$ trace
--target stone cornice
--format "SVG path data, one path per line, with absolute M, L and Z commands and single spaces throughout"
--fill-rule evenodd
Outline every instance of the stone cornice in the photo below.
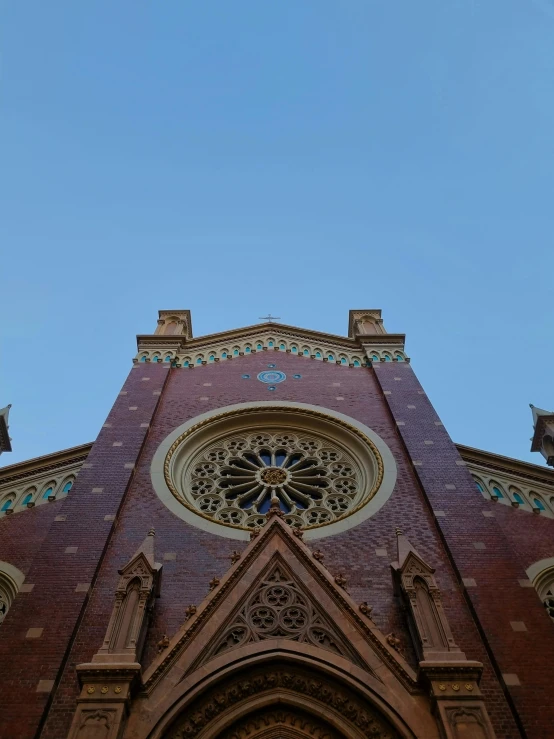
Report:
M 138 352 L 150 359 L 147 352 L 168 352 L 174 361 L 178 356 L 176 367 L 187 358 L 190 365 L 192 356 L 201 353 L 214 354 L 217 362 L 221 352 L 226 351 L 229 359 L 235 346 L 239 352 L 253 353 L 257 350 L 252 346 L 251 350 L 246 348 L 247 344 L 262 344 L 265 349 L 278 349 L 279 344 L 298 345 L 298 353 L 309 354 L 313 358 L 323 358 L 316 352 L 346 355 L 346 360 L 339 363 L 360 366 L 366 363 L 365 353 L 376 352 L 380 360 L 379 351 L 388 352 L 392 360 L 397 361 L 391 352 L 400 352 L 403 360 L 409 361 L 404 352 L 405 335 L 401 334 L 387 334 L 365 335 L 352 338 L 285 325 L 272 323 L 255 325 L 190 339 L 183 336 L 150 334 L 137 336 Z M 136 357 L 134 361 L 140 361 L 141 357 Z M 303 352 L 303 347 L 307 347 L 307 351 Z M 274 346 L 268 344 L 273 340 Z
M 88 455 L 92 447 L 92 443 L 82 445 L 28 460 L 1 468 L 0 469 L 0 485 L 37 475 L 84 462 Z
M 554 487 L 554 470 L 515 459 L 458 444 L 457 448 L 463 460 L 470 464 L 505 474 L 523 478 L 541 484 Z

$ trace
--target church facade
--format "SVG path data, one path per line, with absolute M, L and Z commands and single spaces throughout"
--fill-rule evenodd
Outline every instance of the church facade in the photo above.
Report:
M 155 333 L 139 336 L 134 363 L 95 442 L 0 469 L 0 737 L 12 739 L 359 739 L 366 738 L 477 739 L 554 737 L 553 677 L 554 651 L 554 471 L 453 443 L 405 354 L 405 335 L 386 333 L 380 310 L 352 310 L 346 337 L 270 323 L 194 338 L 189 311 L 160 311 Z M 533 448 L 554 465 L 554 415 L 533 407 Z

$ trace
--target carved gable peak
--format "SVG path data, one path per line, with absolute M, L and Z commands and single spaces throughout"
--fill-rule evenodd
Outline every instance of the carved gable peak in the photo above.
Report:
M 119 570 L 119 575 L 134 574 L 144 574 L 151 573 L 160 568 L 155 564 L 154 553 L 154 541 L 155 533 L 154 529 L 150 529 L 147 535 L 135 553 L 124 567 Z
M 408 571 L 412 574 L 433 574 L 435 570 L 429 565 L 425 561 L 419 554 L 408 539 L 399 528 L 396 529 L 397 541 L 397 562 L 393 564 L 394 568 L 404 573 Z
M 200 605 L 187 609 L 189 617 L 171 640 L 167 648 L 144 673 L 144 687 L 150 693 L 169 671 L 175 671 L 171 679 L 174 683 L 182 680 L 184 675 L 213 660 L 223 658 L 234 649 L 254 647 L 256 642 L 261 650 L 267 640 L 278 639 L 285 649 L 289 639 L 307 650 L 317 648 L 349 660 L 373 674 L 379 675 L 384 662 L 404 685 L 414 688 L 417 676 L 401 655 L 394 651 L 378 628 L 350 597 L 340 576 L 334 577 L 302 540 L 302 532 L 292 528 L 276 514 L 260 531 L 253 530 L 250 543 L 242 553 L 233 552 L 231 567 L 221 579 L 214 578 L 210 584 L 211 591 Z M 183 602 L 183 613 L 187 604 Z
M 287 639 L 333 652 L 361 666 L 363 662 L 314 598 L 288 567 L 281 554 L 275 554 L 265 572 L 257 580 L 227 621 L 216 637 L 203 653 L 195 666 L 200 666 L 214 657 L 250 643 L 273 639 Z

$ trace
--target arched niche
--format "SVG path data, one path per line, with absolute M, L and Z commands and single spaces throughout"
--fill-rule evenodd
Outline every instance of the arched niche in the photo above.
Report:
M 410 730 L 393 725 L 397 723 L 346 683 L 316 670 L 279 660 L 248 668 L 238 669 L 205 690 L 191 702 L 181 706 L 168 726 L 149 735 L 163 739 L 179 739 L 190 736 L 196 739 L 300 739 L 316 736 L 326 739 L 364 739 L 372 734 L 393 739 L 415 736 Z

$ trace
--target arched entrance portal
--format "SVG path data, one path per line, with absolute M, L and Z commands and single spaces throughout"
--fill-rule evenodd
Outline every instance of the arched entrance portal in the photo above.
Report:
M 206 690 L 191 704 L 185 706 L 163 735 L 163 739 L 368 739 L 401 739 L 413 734 L 399 731 L 392 724 L 396 723 L 349 686 L 327 675 L 285 663 L 278 663 L 241 671 Z
M 315 739 L 343 739 L 344 735 L 339 732 L 322 718 L 314 716 L 292 707 L 274 708 L 270 707 L 252 714 L 235 722 L 230 728 L 220 733 L 221 739 Z

